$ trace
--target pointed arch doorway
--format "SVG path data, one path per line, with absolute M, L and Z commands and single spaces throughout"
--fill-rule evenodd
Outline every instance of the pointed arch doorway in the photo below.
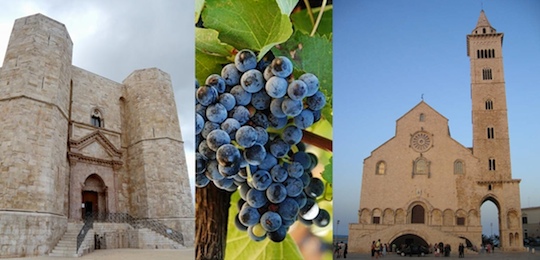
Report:
M 87 177 L 82 188 L 82 218 L 84 219 L 89 216 L 98 216 L 107 212 L 107 188 L 105 185 L 103 180 L 96 174 L 92 174 Z

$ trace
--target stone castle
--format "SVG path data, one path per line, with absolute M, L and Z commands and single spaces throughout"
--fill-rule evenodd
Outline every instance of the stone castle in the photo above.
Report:
M 0 70 L 0 152 L 0 257 L 42 255 L 50 253 L 68 229 L 68 223 L 79 223 L 76 234 L 85 220 L 91 218 L 118 222 L 153 221 L 167 228 L 167 233 L 181 233 L 179 243 L 183 246 L 192 246 L 194 231 L 194 211 L 178 117 L 169 74 L 155 68 L 136 70 L 120 84 L 72 65 L 72 41 L 64 25 L 41 14 L 16 19 L 3 64 Z M 117 241 L 117 247 L 135 247 L 154 246 L 149 242 Z M 116 235 L 117 240 L 127 240 L 134 235 L 128 232 L 125 239 Z M 137 228 L 121 226 L 123 230 L 137 230 Z M 108 235 L 95 230 L 96 237 Z M 110 236 L 115 230 L 107 229 Z M 112 237 L 107 243 L 111 247 Z M 85 239 L 94 243 L 93 238 Z
M 396 135 L 377 148 L 364 161 L 358 224 L 349 224 L 349 247 L 351 252 L 370 252 L 372 242 L 381 239 L 382 243 L 394 244 L 398 246 L 411 244 L 428 246 L 432 244 L 442 242 L 451 246 L 456 253 L 460 242 L 472 250 L 481 246 L 482 232 L 480 208 L 485 201 L 493 201 L 499 213 L 500 247 L 504 250 L 523 250 L 519 179 L 512 179 L 511 171 L 509 140 L 502 47 L 503 35 L 490 25 L 485 14 L 482 10 L 477 25 L 467 37 L 467 55 L 470 59 L 473 138 L 473 147 L 466 147 L 451 138 L 447 119 L 423 101 L 396 121 Z

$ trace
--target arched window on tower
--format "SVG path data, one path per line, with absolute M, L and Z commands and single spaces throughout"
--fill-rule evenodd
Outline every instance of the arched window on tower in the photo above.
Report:
M 487 33 L 486 32 L 486 29 L 484 27 L 483 29 L 483 34 Z
M 492 110 L 493 108 L 493 101 L 489 99 L 485 101 L 485 109 L 488 110 Z
M 419 121 L 422 122 L 426 121 L 425 120 L 425 114 L 421 113 L 419 117 Z
M 484 68 L 482 71 L 482 79 L 485 80 L 492 80 L 492 70 L 489 68 Z
M 100 113 L 99 109 L 94 109 L 91 116 L 91 124 L 96 127 L 104 127 L 104 123 L 101 112 Z
M 384 161 L 379 161 L 376 166 L 376 174 L 380 175 L 384 175 L 386 172 L 386 165 Z
M 488 127 L 487 130 L 487 138 L 490 139 L 494 139 L 494 128 L 492 127 Z
M 496 165 L 495 160 L 494 158 L 490 158 L 489 161 L 489 171 L 495 171 L 496 169 Z

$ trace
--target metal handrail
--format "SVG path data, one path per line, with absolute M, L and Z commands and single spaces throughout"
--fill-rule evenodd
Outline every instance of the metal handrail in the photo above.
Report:
M 89 229 L 93 228 L 93 222 L 116 223 L 126 223 L 137 229 L 143 228 L 147 228 L 172 240 L 184 246 L 184 241 L 182 233 L 169 227 L 158 220 L 154 219 L 133 218 L 130 214 L 126 213 L 94 213 L 88 214 L 85 218 L 85 223 L 81 229 L 77 238 L 77 252 Z
M 79 249 L 83 242 L 85 237 L 89 230 L 93 228 L 93 224 L 94 220 L 93 215 L 89 214 L 85 217 L 84 222 L 84 224 L 77 236 L 77 242 L 76 253 L 78 253 Z

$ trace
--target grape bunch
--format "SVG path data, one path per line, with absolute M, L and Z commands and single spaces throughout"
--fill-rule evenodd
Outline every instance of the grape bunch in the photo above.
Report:
M 319 80 L 314 74 L 306 73 L 295 79 L 293 75 L 293 63 L 286 57 L 282 56 L 263 59 L 258 62 L 255 53 L 250 50 L 240 50 L 233 62 L 222 67 L 221 75 L 213 74 L 207 77 L 204 85 L 196 84 L 196 187 L 203 188 L 211 182 L 217 187 L 230 192 L 239 190 L 241 198 L 238 204 L 239 213 L 235 217 L 236 228 L 247 232 L 254 241 L 261 241 L 267 237 L 274 242 L 279 242 L 285 239 L 289 227 L 297 220 L 309 225 L 313 224 L 323 227 L 330 223 L 330 214 L 317 206 L 316 198 L 322 195 L 325 187 L 321 179 L 313 177 L 311 172 L 318 162 L 318 158 L 312 153 L 306 152 L 306 147 L 302 141 L 303 131 L 321 118 L 321 109 L 326 105 L 326 97 L 319 89 Z

